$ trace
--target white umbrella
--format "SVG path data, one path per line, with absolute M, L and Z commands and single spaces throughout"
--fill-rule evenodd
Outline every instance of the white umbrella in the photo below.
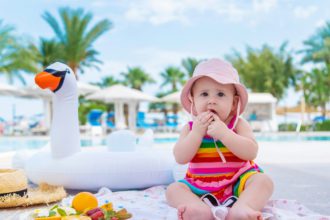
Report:
M 161 98 L 160 99 L 161 102 L 179 103 L 180 103 L 180 101 L 181 91 L 177 91 L 177 92 L 172 93 L 165 96 Z
M 45 117 L 45 124 L 47 128 L 49 128 L 51 120 L 52 114 L 52 102 L 53 92 L 52 92 L 48 89 L 42 89 L 36 85 L 34 83 L 33 85 L 27 86 L 22 88 L 22 93 L 19 95 L 24 98 L 32 98 L 39 99 L 39 98 L 43 100 L 44 109 Z M 77 82 L 78 94 L 83 96 L 90 93 L 100 90 L 101 89 L 97 86 L 82 82 Z
M 123 85 L 118 84 L 106 88 L 87 96 L 86 98 L 92 100 L 97 100 L 106 102 L 110 103 L 114 103 L 116 101 L 126 102 L 135 101 L 156 101 L 159 99 L 153 96 L 142 92 L 138 90 L 123 86 Z
M 51 100 L 52 98 L 53 93 L 49 90 L 47 89 L 42 89 L 35 85 L 31 85 L 23 88 L 23 97 L 32 98 L 38 98 L 47 99 Z M 101 89 L 97 86 L 90 84 L 82 82 L 77 82 L 78 94 L 83 96 L 100 90 Z
M 19 88 L 8 84 L 0 83 L 0 95 L 11 96 L 18 96 L 22 95 L 22 91 Z
M 115 123 L 117 128 L 124 128 L 125 126 L 123 112 L 123 104 L 128 102 L 129 106 L 129 127 L 133 129 L 135 128 L 136 118 L 136 107 L 138 102 L 143 101 L 149 101 L 153 102 L 158 101 L 158 98 L 135 89 L 134 89 L 117 84 L 101 90 L 92 94 L 87 96 L 85 99 L 102 101 L 108 103 L 115 103 L 115 115 L 116 121 Z
M 44 108 L 44 123 L 46 128 L 49 129 L 52 116 L 52 99 L 53 93 L 49 90 L 48 89 L 44 90 L 35 85 L 31 85 L 21 88 L 22 92 L 21 98 L 40 99 L 42 99 Z
M 79 95 L 83 95 L 84 96 L 88 94 L 90 94 L 96 92 L 100 90 L 100 86 L 99 88 L 98 86 L 83 82 L 78 81 L 77 83 L 78 91 Z
M 47 89 L 45 90 L 42 89 L 35 85 L 31 85 L 22 88 L 23 94 L 21 96 L 24 98 L 39 98 L 47 100 L 51 101 L 50 100 L 52 99 L 52 95 L 53 95 L 51 91 Z
M 277 99 L 269 93 L 249 93 L 248 103 L 276 103 L 277 101 Z

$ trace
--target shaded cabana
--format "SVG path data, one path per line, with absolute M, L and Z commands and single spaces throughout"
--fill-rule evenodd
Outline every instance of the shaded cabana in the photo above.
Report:
M 102 101 L 106 103 L 114 103 L 115 109 L 115 127 L 118 129 L 122 129 L 127 127 L 125 122 L 124 113 L 124 107 L 123 109 L 124 104 L 128 104 L 129 112 L 129 119 L 128 128 L 134 130 L 136 127 L 136 113 L 137 115 L 136 109 L 139 102 L 146 101 L 153 102 L 159 100 L 155 97 L 138 90 L 123 86 L 123 85 L 118 84 L 103 89 L 90 95 L 86 96 L 86 99 L 91 100 L 95 100 Z
M 272 131 L 276 131 L 278 128 L 277 129 L 276 112 L 276 105 L 277 99 L 269 93 L 249 93 L 249 98 L 247 106 L 243 114 L 243 117 L 249 121 L 254 130 Z

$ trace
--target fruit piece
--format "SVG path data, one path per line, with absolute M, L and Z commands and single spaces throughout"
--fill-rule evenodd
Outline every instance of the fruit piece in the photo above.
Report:
M 96 208 L 92 209 L 86 212 L 86 215 L 90 216 L 95 213 L 99 211 L 103 211 L 102 210 L 101 208 Z
M 124 208 L 122 209 L 117 212 L 116 213 L 116 218 L 117 216 L 119 220 L 123 220 L 128 219 L 132 217 L 132 214 L 128 213 L 126 209 Z
M 111 220 L 120 220 L 116 217 L 112 217 Z
M 97 220 L 105 218 L 104 217 L 104 213 L 101 211 L 99 211 L 94 213 L 90 216 L 92 220 Z
M 80 212 L 82 212 L 87 208 L 93 209 L 97 207 L 98 207 L 98 203 L 97 199 L 92 193 L 86 192 L 81 192 L 74 196 L 74 197 L 72 201 L 72 207 L 76 210 Z
M 128 213 L 126 209 L 124 208 L 120 209 L 122 210 L 117 211 L 117 214 L 127 214 Z
M 34 219 L 36 220 L 61 220 L 61 216 L 53 216 L 49 217 L 38 217 Z
M 62 217 L 62 219 L 60 220 L 91 220 L 91 218 L 87 216 L 80 216 L 74 215 L 76 216 L 70 216 Z
M 110 203 L 107 203 L 101 206 L 101 208 L 107 211 L 112 211 L 113 209 L 113 205 L 110 201 Z

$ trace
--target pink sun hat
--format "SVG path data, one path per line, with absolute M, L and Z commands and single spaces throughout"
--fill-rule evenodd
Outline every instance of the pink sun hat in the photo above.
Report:
M 192 106 L 191 95 L 191 89 L 195 81 L 200 78 L 204 77 L 208 77 L 214 80 L 219 83 L 224 84 L 234 84 L 237 94 L 239 97 L 239 116 L 243 113 L 247 103 L 248 99 L 248 94 L 246 89 L 244 85 L 240 83 L 238 73 L 236 69 L 229 63 L 225 61 L 218 59 L 212 59 L 200 62 L 196 67 L 193 73 L 193 77 L 187 81 L 183 88 L 181 95 L 181 103 L 183 107 L 186 111 L 194 115 L 198 114 L 193 109 L 191 113 Z

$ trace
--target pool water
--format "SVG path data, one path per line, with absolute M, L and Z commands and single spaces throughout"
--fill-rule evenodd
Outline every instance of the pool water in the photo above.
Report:
M 45 138 L 8 138 L 0 138 L 0 152 L 6 152 L 19 150 L 26 149 L 38 149 L 46 145 L 50 141 Z M 270 135 L 266 136 L 259 135 L 261 136 L 256 136 L 257 141 L 268 141 L 272 142 L 291 141 L 330 141 L 330 136 L 322 135 L 324 136 L 310 136 L 288 135 Z M 99 145 L 106 145 L 106 140 L 101 138 L 95 138 L 91 139 L 81 139 L 81 146 L 84 147 Z M 174 143 L 179 139 L 175 137 L 169 138 L 155 138 L 155 143 L 158 144 Z
M 261 136 L 256 136 L 256 140 L 259 141 L 268 141 L 272 142 L 285 141 L 330 141 L 330 135 L 328 136 L 308 136 L 290 135 L 276 135 L 266 136 L 259 135 Z M 177 138 L 156 138 L 155 141 L 157 143 L 168 143 L 175 142 L 179 139 Z

